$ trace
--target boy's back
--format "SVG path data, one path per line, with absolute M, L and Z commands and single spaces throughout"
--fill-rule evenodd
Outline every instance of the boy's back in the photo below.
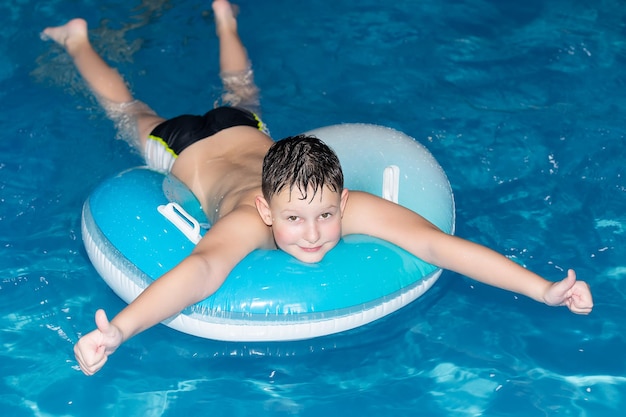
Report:
M 197 142 L 185 149 L 176 160 L 171 172 L 191 189 L 201 203 L 208 219 L 213 223 L 238 207 L 245 205 L 255 208 L 255 197 L 261 194 L 261 176 L 263 159 L 273 141 L 266 135 L 258 130 L 248 126 L 237 126 L 223 130 L 208 138 Z

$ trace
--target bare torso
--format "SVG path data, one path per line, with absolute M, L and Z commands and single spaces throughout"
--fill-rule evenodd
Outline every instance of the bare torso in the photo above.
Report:
M 248 206 L 255 207 L 255 197 L 261 194 L 261 178 L 263 158 L 273 142 L 268 136 L 254 128 L 246 126 L 238 126 L 223 130 L 212 136 L 194 143 L 181 153 L 174 164 L 171 173 L 186 184 L 200 201 L 208 218 L 212 223 L 241 206 Z
M 246 126 L 238 126 L 223 130 L 188 147 L 179 155 L 172 168 L 172 174 L 185 183 L 199 200 L 210 222 L 215 225 L 217 221 L 232 213 L 240 213 L 238 222 L 229 224 L 229 233 L 236 228 L 246 229 L 248 241 L 253 243 L 255 248 L 274 248 L 274 243 L 270 228 L 264 224 L 256 209 L 255 198 L 262 194 L 261 185 L 263 159 L 273 142 L 271 138 L 254 128 Z M 381 213 L 395 213 L 400 207 L 368 194 L 352 190 L 342 218 L 342 235 L 357 233 L 363 233 L 381 237 L 380 230 L 365 226 L 369 224 L 368 218 L 381 217 Z M 393 236 L 383 236 L 394 243 Z

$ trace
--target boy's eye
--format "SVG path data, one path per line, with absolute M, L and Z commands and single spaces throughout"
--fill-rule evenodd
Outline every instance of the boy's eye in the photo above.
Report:
M 291 222 L 294 222 L 298 220 L 298 216 L 290 216 L 286 218 L 288 219 L 287 220 Z
M 324 213 L 320 216 L 322 219 L 326 219 L 330 217 L 331 217 L 331 213 Z

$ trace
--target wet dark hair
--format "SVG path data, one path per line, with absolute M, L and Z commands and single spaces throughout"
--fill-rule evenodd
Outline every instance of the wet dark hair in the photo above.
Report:
M 291 193 L 295 187 L 302 195 L 302 199 L 308 199 L 307 192 L 310 186 L 313 191 L 312 199 L 318 192 L 322 192 L 324 186 L 328 186 L 332 191 L 340 193 L 343 189 L 343 174 L 340 162 L 334 151 L 319 139 L 313 136 L 299 135 L 286 138 L 276 142 L 271 146 L 264 159 L 262 174 L 262 188 L 263 196 L 269 202 L 274 195 L 280 193 L 286 186 Z

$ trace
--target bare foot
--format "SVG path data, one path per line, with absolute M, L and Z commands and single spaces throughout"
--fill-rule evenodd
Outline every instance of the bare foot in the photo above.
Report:
M 233 5 L 226 0 L 215 0 L 212 5 L 215 17 L 216 24 L 218 33 L 222 30 L 227 30 L 233 32 L 237 32 L 237 22 L 235 18 L 238 11 L 237 6 Z
M 42 40 L 52 40 L 61 46 L 63 46 L 70 54 L 74 48 L 74 47 L 88 40 L 87 33 L 87 22 L 83 19 L 77 18 L 69 21 L 63 25 L 44 29 L 40 36 Z

